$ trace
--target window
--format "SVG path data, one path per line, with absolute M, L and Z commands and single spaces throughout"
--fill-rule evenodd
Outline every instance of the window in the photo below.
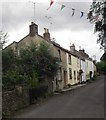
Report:
M 74 71 L 74 80 L 76 80 L 76 71 Z
M 79 67 L 79 59 L 77 57 L 77 67 Z
M 59 59 L 61 62 L 61 52 L 59 48 L 58 51 Z
M 88 61 L 87 63 L 87 68 L 88 66 Z
M 20 50 L 18 49 L 17 51 L 17 55 L 20 56 Z
M 77 80 L 79 80 L 79 72 L 77 70 Z
M 62 71 L 61 66 L 58 71 L 58 80 L 62 80 Z
M 69 64 L 71 64 L 71 55 L 69 55 L 68 58 Z
M 72 71 L 70 67 L 69 70 L 69 78 L 72 79 Z

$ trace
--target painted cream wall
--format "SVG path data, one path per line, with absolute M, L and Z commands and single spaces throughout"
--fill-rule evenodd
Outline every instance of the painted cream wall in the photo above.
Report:
M 94 68 L 94 72 L 96 73 L 97 69 L 96 70 L 96 66 L 97 65 L 93 64 Z
M 72 79 L 70 79 L 69 72 L 70 67 L 71 69 L 72 71 L 72 64 L 73 63 L 69 64 L 69 54 L 71 57 L 72 58 L 71 54 L 67 53 L 66 52 L 67 64 L 67 74 L 68 84 L 73 84 Z M 71 60 L 72 62 L 72 59 Z
M 86 81 L 86 62 L 84 60 L 80 60 L 80 66 L 83 71 L 82 76 L 82 82 L 85 81 Z
M 80 58 L 77 57 L 77 70 L 78 74 L 77 72 L 78 79 L 77 77 L 77 83 L 79 83 L 79 78 L 80 80 L 79 76 L 79 72 L 81 64 L 80 63 Z
M 79 80 L 77 78 L 78 73 L 77 72 L 79 72 L 80 66 L 80 60 L 76 57 L 70 54 L 71 56 L 71 65 L 69 64 L 69 60 L 68 59 L 69 53 L 67 53 L 67 71 L 68 75 L 67 73 L 68 77 L 68 84 L 74 85 L 75 84 L 79 82 Z M 69 68 L 71 68 L 72 72 L 72 79 L 70 79 L 69 72 Z M 74 71 L 76 71 L 76 80 L 74 78 Z
M 92 78 L 96 72 L 96 66 L 92 60 L 91 62 L 92 66 L 92 71 L 91 69 L 92 73 L 93 71 Z
M 94 64 L 92 60 L 91 62 L 92 68 L 91 67 L 92 74 L 92 78 L 94 74 Z
M 91 70 L 94 74 L 93 64 L 91 60 L 87 59 L 86 60 L 86 78 L 87 80 L 90 79 L 90 74 L 89 74 Z
M 89 64 L 88 66 L 89 62 L 86 58 L 85 62 L 86 60 L 86 79 L 87 81 L 90 77 L 89 76 Z

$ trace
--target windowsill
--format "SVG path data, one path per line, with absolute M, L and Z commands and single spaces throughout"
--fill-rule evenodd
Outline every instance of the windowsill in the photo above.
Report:
M 58 79 L 58 81 L 62 81 L 62 79 Z

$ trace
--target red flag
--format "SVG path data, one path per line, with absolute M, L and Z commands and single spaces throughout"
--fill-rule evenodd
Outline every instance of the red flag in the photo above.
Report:
M 55 1 L 51 0 L 50 5 L 51 6 L 54 2 Z
M 54 2 L 55 1 L 51 0 L 50 5 L 47 9 L 48 11 L 49 9 Z

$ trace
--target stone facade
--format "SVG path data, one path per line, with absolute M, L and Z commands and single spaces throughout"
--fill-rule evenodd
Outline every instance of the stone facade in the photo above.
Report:
M 19 108 L 23 108 L 29 105 L 29 91 L 28 90 L 17 86 L 17 88 L 15 90 L 11 91 L 2 92 L 2 111 L 4 115 L 6 115 L 13 114 L 15 111 L 21 109 Z

